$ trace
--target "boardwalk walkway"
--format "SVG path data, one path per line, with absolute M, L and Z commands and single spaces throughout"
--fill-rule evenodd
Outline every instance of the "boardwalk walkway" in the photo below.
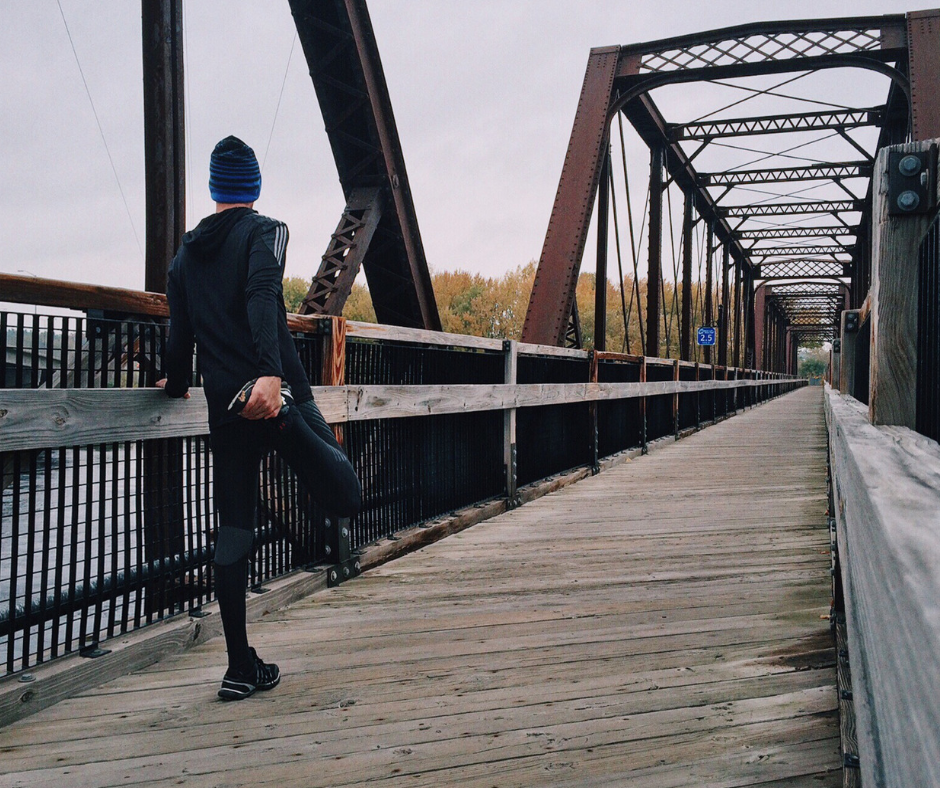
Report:
M 250 630 L 261 655 L 280 662 L 286 678 L 277 690 L 235 705 L 214 700 L 225 657 L 220 639 L 0 730 L 0 787 L 168 786 L 465 786 L 471 788 L 523 786 L 696 786 L 824 787 L 841 785 L 834 661 L 829 632 L 829 564 L 825 509 L 825 441 L 821 388 L 803 389 L 482 524 L 271 616 Z

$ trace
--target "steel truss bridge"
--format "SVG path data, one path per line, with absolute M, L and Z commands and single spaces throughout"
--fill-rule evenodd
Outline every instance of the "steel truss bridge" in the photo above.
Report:
M 289 0 L 346 201 L 302 306 L 287 322 L 318 405 L 363 481 L 363 510 L 342 525 L 319 508 L 276 453 L 260 461 L 258 511 L 246 616 L 290 660 L 280 692 L 232 716 L 204 675 L 225 656 L 203 642 L 221 633 L 213 585 L 217 500 L 198 357 L 190 400 L 171 402 L 155 389 L 169 330 L 165 271 L 182 234 L 185 201 L 181 0 L 142 2 L 147 213 L 146 291 L 0 274 L 3 299 L 33 310 L 0 310 L 0 469 L 0 726 L 0 785 L 442 785 L 665 785 L 817 785 L 940 786 L 940 582 L 935 571 L 940 548 L 940 222 L 936 173 L 940 123 L 940 13 L 759 23 L 591 51 L 520 340 L 442 333 L 392 106 L 365 0 Z M 575 290 L 591 232 L 597 284 L 616 261 L 622 309 L 609 315 L 605 287 L 596 287 L 592 349 L 584 350 Z M 811 77 L 842 71 L 879 75 L 885 90 L 846 106 Z M 683 119 L 674 91 L 703 84 L 736 91 L 737 100 Z M 796 377 L 798 347 L 832 342 L 825 392 Z M 341 313 L 358 272 L 366 275 L 379 324 L 347 322 Z M 417 553 L 320 603 L 308 597 L 410 552 Z M 428 551 L 420 549 L 497 514 L 500 521 Z M 623 348 L 606 348 L 607 322 L 623 319 Z M 637 146 L 646 189 L 629 189 Z M 692 344 L 702 326 L 716 329 L 716 347 Z M 909 178 L 926 174 L 890 199 L 895 171 Z M 523 505 L 582 481 L 536 507 Z

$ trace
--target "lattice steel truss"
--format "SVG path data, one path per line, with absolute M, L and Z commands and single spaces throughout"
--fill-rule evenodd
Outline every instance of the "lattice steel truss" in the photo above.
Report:
M 756 278 L 761 279 L 786 278 L 790 279 L 801 278 L 840 278 L 848 275 L 846 264 L 826 260 L 810 259 L 798 259 L 764 263 L 756 267 L 755 272 Z
M 669 130 L 670 139 L 674 141 L 689 140 L 710 140 L 720 138 L 819 130 L 843 130 L 869 126 L 879 125 L 884 115 L 885 107 L 878 108 L 807 113 L 799 113 L 670 125 Z
M 842 225 L 836 226 L 767 228 L 739 231 L 735 233 L 740 240 L 759 240 L 805 238 L 832 237 L 851 235 L 855 235 L 858 229 Z
M 749 250 L 749 257 L 754 261 L 765 259 L 769 257 L 788 256 L 794 256 L 851 255 L 851 247 L 840 245 L 809 245 L 805 246 L 787 246 L 764 248 L 753 248 Z
M 872 163 L 865 161 L 818 165 L 802 167 L 757 169 L 699 174 L 700 186 L 732 186 L 767 183 L 792 182 L 815 180 L 828 180 L 871 177 Z
M 848 212 L 861 212 L 865 206 L 865 200 L 838 200 L 836 201 L 797 201 L 782 203 L 769 203 L 750 205 L 728 206 L 719 209 L 720 214 L 726 218 L 747 218 L 767 216 L 781 216 L 811 214 L 836 214 Z
M 639 47 L 641 53 L 638 71 L 642 73 L 658 73 L 683 70 L 728 66 L 824 56 L 877 52 L 883 49 L 884 39 L 882 32 L 888 25 L 903 24 L 904 17 L 879 17 L 881 18 L 820 20 L 814 25 L 812 20 L 787 26 L 783 23 L 759 25 L 748 25 L 679 38 L 673 46 L 657 46 L 660 42 Z

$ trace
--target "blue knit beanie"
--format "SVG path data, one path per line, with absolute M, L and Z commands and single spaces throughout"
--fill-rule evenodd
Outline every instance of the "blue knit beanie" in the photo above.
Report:
M 211 154 L 210 163 L 209 189 L 212 199 L 219 203 L 251 203 L 259 198 L 261 187 L 261 173 L 255 154 L 251 147 L 235 136 L 229 136 L 218 143 Z

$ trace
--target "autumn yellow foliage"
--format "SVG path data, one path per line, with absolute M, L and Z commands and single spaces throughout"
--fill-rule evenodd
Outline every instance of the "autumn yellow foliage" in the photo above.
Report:
M 494 338 L 520 339 L 536 269 L 535 260 L 513 269 L 500 277 L 489 277 L 465 271 L 432 271 L 432 283 L 443 328 L 446 332 Z M 612 351 L 642 353 L 646 324 L 646 279 L 641 279 L 637 288 L 632 277 L 626 276 L 621 291 L 616 282 L 606 281 L 606 348 Z M 663 287 L 660 357 L 677 357 L 679 350 L 678 316 L 681 291 L 668 282 Z M 582 273 L 579 277 L 576 292 L 583 347 L 594 348 L 595 287 L 596 276 L 592 273 Z M 347 319 L 368 322 L 377 322 L 368 287 L 356 282 L 342 312 Z M 284 279 L 285 302 L 289 311 L 297 311 L 310 282 L 297 276 Z M 703 288 L 697 282 L 693 286 L 693 325 L 703 325 Z M 701 349 L 693 344 L 694 357 L 701 358 Z

